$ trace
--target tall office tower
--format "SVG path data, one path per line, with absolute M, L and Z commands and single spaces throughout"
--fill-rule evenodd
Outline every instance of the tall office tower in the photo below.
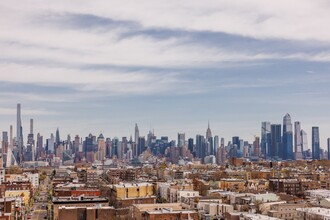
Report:
M 55 144 L 57 148 L 57 144 L 58 146 L 61 142 L 60 137 L 59 128 L 57 128 L 56 133 L 55 140 Z
M 232 144 L 234 149 L 235 147 L 235 152 L 239 151 L 241 150 L 240 141 L 239 137 L 238 136 L 234 136 L 233 138 L 232 136 Z M 237 154 L 235 153 L 235 157 L 237 157 Z
M 296 121 L 294 124 L 294 132 L 295 130 L 294 137 L 294 145 L 295 151 L 294 156 L 295 154 L 295 160 L 299 160 L 303 159 L 302 148 L 302 140 L 301 129 L 301 125 L 299 121 Z
M 227 154 L 226 156 L 226 151 L 224 143 L 225 142 L 224 138 L 221 138 L 220 141 L 220 146 L 218 150 L 218 156 L 219 160 L 218 163 L 221 164 L 225 163 L 225 161 Z
M 214 144 L 213 149 L 215 150 L 213 150 L 215 157 L 217 154 L 218 148 L 220 147 L 219 136 L 215 135 L 217 136 L 214 136 Z
M 75 156 L 77 156 L 79 152 L 80 139 L 79 135 L 76 135 L 74 141 L 73 147 L 73 151 L 75 154 Z
M 224 138 L 221 138 L 220 143 L 220 147 L 225 147 L 224 144 L 225 141 Z
M 145 137 L 139 137 L 138 140 L 137 155 L 137 157 L 142 153 L 145 151 L 145 143 L 146 145 Z
M 89 162 L 94 162 L 94 150 L 93 135 L 91 134 L 89 134 L 88 137 L 85 137 L 85 141 L 83 143 L 83 150 L 85 154 L 86 162 L 91 163 Z
M 196 157 L 197 157 L 203 160 L 205 156 L 205 140 L 203 135 L 196 135 Z
M 118 143 L 117 154 L 117 158 L 121 160 L 122 158 L 123 160 L 123 153 L 122 155 L 123 149 L 123 145 L 122 141 L 119 140 Z
M 22 130 L 21 113 L 21 104 L 18 103 L 17 106 L 17 128 L 16 132 L 17 136 L 16 136 L 18 152 L 18 158 L 17 156 L 18 161 L 16 161 L 20 164 L 23 160 L 23 139 Z
M 293 133 L 291 119 L 290 113 L 289 115 L 288 113 L 284 116 L 283 121 L 283 145 L 282 149 L 283 149 L 282 155 L 282 159 L 285 160 L 289 160 L 293 159 Z
M 188 141 L 188 148 L 191 154 L 194 154 L 194 142 L 193 138 L 189 138 Z
M 43 138 L 44 137 L 39 134 L 41 133 L 38 133 L 37 136 L 37 141 L 36 145 L 37 149 L 36 157 L 35 157 L 36 159 L 41 158 L 45 156 L 44 153 Z
M 270 157 L 273 159 L 277 159 L 282 158 L 282 146 L 281 129 L 281 124 L 271 124 L 271 140 L 270 153 Z
M 26 158 L 24 158 L 28 161 L 34 161 L 36 152 L 35 147 L 35 143 L 33 131 L 33 119 L 30 119 L 30 131 L 28 135 L 27 147 Z
M 271 123 L 269 122 L 262 122 L 261 129 L 261 157 L 266 159 L 266 158 L 270 156 L 270 152 L 271 138 Z
M 312 127 L 312 159 L 315 160 L 320 160 L 320 146 L 319 131 L 319 127 Z
M 73 145 L 71 140 L 71 136 L 69 133 L 67 136 L 67 140 L 66 141 L 68 150 L 72 150 L 70 151 L 73 152 Z
M 97 148 L 96 156 L 96 160 L 101 161 L 105 158 L 106 154 L 106 147 L 105 140 L 103 134 L 100 134 L 97 140 L 98 147 Z
M 206 140 L 210 140 L 208 139 L 212 137 L 212 133 L 210 128 L 210 124 L 208 121 L 208 127 L 206 133 Z
M 136 156 L 137 158 L 139 154 L 138 153 L 138 145 L 139 133 L 139 129 L 137 123 L 135 124 L 134 139 L 133 151 L 133 155 L 134 159 Z
M 134 135 L 135 134 L 134 138 L 136 145 L 138 143 L 139 135 L 139 129 L 137 123 L 135 125 L 135 131 Z
M 8 137 L 8 133 L 7 131 L 3 131 L 2 134 L 2 143 L 1 141 L 2 154 L 6 154 L 8 152 L 9 142 Z
M 112 149 L 112 145 L 111 138 L 106 138 L 106 156 L 107 158 L 111 158 L 113 156 L 111 155 Z M 131 142 L 132 144 L 132 140 L 130 140 Z
M 308 142 L 307 133 L 303 130 L 301 130 L 301 138 L 302 148 L 302 152 L 304 152 L 304 153 L 308 150 L 309 146 L 308 148 Z
M 33 134 L 33 119 L 30 119 L 30 134 Z
M 128 142 L 127 137 L 122 137 L 121 140 L 120 150 L 118 150 L 118 158 L 121 159 L 125 159 L 125 155 L 128 149 L 127 148 L 128 146 Z
M 9 141 L 9 145 L 12 149 L 13 145 L 13 127 L 11 124 L 10 126 Z
M 213 144 L 213 137 L 209 137 L 209 138 L 205 140 L 205 147 L 206 153 L 205 151 L 205 156 L 213 155 L 214 154 L 213 149 L 214 149 Z
M 180 148 L 184 146 L 185 144 L 185 133 L 178 133 L 178 147 L 180 147 Z
M 257 136 L 255 136 L 255 139 L 253 143 L 254 151 L 253 153 L 255 157 L 259 158 L 261 152 L 260 151 L 260 138 Z
M 54 151 L 55 139 L 53 134 L 52 132 L 49 140 L 48 138 L 47 149 L 50 153 L 54 153 L 55 149 Z
M 328 138 L 327 141 L 327 150 L 328 152 L 327 151 L 328 155 L 328 160 L 330 160 L 330 138 Z

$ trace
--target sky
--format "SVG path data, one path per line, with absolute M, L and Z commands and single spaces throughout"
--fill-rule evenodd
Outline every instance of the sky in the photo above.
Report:
M 39 132 L 46 138 L 58 128 L 63 139 L 67 134 L 85 136 L 92 132 L 96 136 L 101 132 L 109 138 L 134 135 L 134 124 L 138 123 L 141 135 L 146 135 L 149 130 L 154 130 L 156 136 L 167 136 L 176 140 L 178 132 L 186 132 L 186 138 L 205 133 L 209 120 L 213 135 L 224 137 L 227 143 L 234 135 L 252 142 L 254 135 L 260 135 L 262 121 L 282 123 L 284 114 L 290 113 L 293 121 L 301 121 L 302 127 L 308 134 L 311 143 L 311 126 L 319 126 L 322 146 L 326 147 L 326 140 L 330 135 L 330 73 L 330 2 L 325 0 L 274 1 L 254 0 L 245 1 L 237 0 L 183 0 L 179 1 L 169 0 L 111 0 L 107 1 L 91 0 L 13 0 L 0 2 L 0 131 L 8 131 L 11 124 L 16 125 L 16 103 L 22 103 L 23 134 L 27 136 L 30 117 L 35 121 L 35 132 Z

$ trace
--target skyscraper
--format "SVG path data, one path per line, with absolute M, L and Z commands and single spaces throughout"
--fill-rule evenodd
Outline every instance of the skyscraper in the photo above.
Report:
M 283 121 L 283 146 L 282 159 L 287 160 L 293 159 L 293 135 L 292 128 L 291 117 L 288 113 L 284 116 Z
M 23 160 L 23 139 L 22 130 L 21 113 L 21 105 L 19 102 L 17 105 L 17 126 L 16 131 L 17 137 L 16 135 L 17 143 L 18 153 L 17 158 L 17 162 L 20 164 Z
M 243 146 L 241 146 L 241 142 L 238 136 L 234 136 L 233 138 L 232 136 L 232 147 L 230 152 L 231 157 L 235 157 L 233 158 L 239 157 L 239 156 L 241 153 L 241 148 L 243 148 Z
M 220 147 L 219 136 L 215 135 L 217 136 L 214 136 L 214 143 L 213 150 L 214 148 L 213 152 L 213 155 L 217 156 L 217 152 L 219 147 Z
M 212 138 L 212 133 L 210 128 L 210 124 L 208 121 L 208 127 L 206 133 L 206 137 L 207 141 L 211 136 Z
M 205 156 L 205 140 L 203 135 L 196 135 L 196 157 L 197 157 L 203 160 Z
M 312 127 L 312 159 L 316 160 L 320 160 L 320 148 L 319 131 L 319 127 Z
M 307 156 L 308 146 L 308 140 L 307 133 L 303 130 L 301 130 L 301 141 L 302 149 L 303 157 L 305 160 Z
M 50 153 L 54 153 L 54 148 L 55 142 L 54 144 L 55 141 L 53 133 L 51 133 L 50 139 L 47 139 L 47 149 Z
M 294 132 L 295 130 L 294 136 L 294 140 L 295 156 L 295 160 L 298 160 L 303 159 L 302 148 L 302 140 L 301 129 L 301 125 L 299 121 L 296 121 L 294 124 Z
M 191 154 L 194 154 L 194 142 L 193 138 L 189 138 L 188 141 L 188 148 Z
M 28 160 L 34 161 L 35 157 L 36 150 L 35 149 L 35 143 L 33 131 L 33 119 L 30 119 L 30 131 L 28 135 L 27 148 L 27 158 L 24 158 Z
M 266 158 L 270 156 L 269 147 L 270 149 L 271 141 L 271 123 L 269 122 L 262 122 L 261 129 L 261 156 L 264 158 Z
M 259 158 L 260 154 L 260 138 L 257 136 L 255 136 L 255 139 L 253 143 L 254 151 L 254 156 L 258 158 Z
M 98 148 L 97 146 L 96 160 L 101 161 L 104 159 L 105 159 L 106 153 L 106 147 L 105 140 L 103 134 L 100 134 L 97 140 Z
M 271 124 L 271 145 L 269 150 L 270 152 L 270 157 L 273 159 L 277 159 L 282 158 L 282 146 L 281 129 L 281 124 Z
M 178 133 L 178 145 L 176 146 L 180 147 L 183 147 L 185 143 L 185 133 Z
M 135 125 L 134 139 L 133 150 L 133 156 L 134 158 L 138 157 L 139 153 L 138 154 L 138 150 L 139 152 L 138 147 L 139 133 L 139 129 L 137 123 Z
M 6 154 L 8 150 L 9 144 L 8 136 L 8 132 L 7 131 L 3 131 L 2 134 L 2 143 L 1 141 L 2 154 Z
M 57 148 L 57 144 L 58 146 L 61 142 L 60 137 L 59 128 L 57 128 L 56 132 L 55 136 L 56 134 L 55 139 L 55 144 Z

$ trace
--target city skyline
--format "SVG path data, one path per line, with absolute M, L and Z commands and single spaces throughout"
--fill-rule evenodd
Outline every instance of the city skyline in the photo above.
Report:
M 81 137 L 88 136 L 91 134 L 97 136 L 99 135 L 112 138 L 122 138 L 120 137 L 132 138 L 136 144 L 138 141 L 139 137 L 147 138 L 150 132 L 159 138 L 163 136 L 167 137 L 171 140 L 179 141 L 176 144 L 180 147 L 183 143 L 178 140 L 185 139 L 187 144 L 189 144 L 189 138 L 193 139 L 198 136 L 203 136 L 207 140 L 215 137 L 224 139 L 226 143 L 230 142 L 235 145 L 234 138 L 238 138 L 248 142 L 254 145 L 255 138 L 258 137 L 262 148 L 264 148 L 262 143 L 267 140 L 266 133 L 271 133 L 273 128 L 276 129 L 275 135 L 273 140 L 278 139 L 282 146 L 281 147 L 281 157 L 288 158 L 302 158 L 302 155 L 296 154 L 297 152 L 301 152 L 306 149 L 307 145 L 309 150 L 313 150 L 313 129 L 317 128 L 319 147 L 324 150 L 328 149 L 328 138 L 324 138 L 325 145 L 322 144 L 322 139 L 319 134 L 319 126 L 313 126 L 311 129 L 311 134 L 309 135 L 304 131 L 307 129 L 302 129 L 301 125 L 301 121 L 294 121 L 295 127 L 293 131 L 293 121 L 291 121 L 291 115 L 288 113 L 283 116 L 283 123 L 275 123 L 268 121 L 264 121 L 260 122 L 260 133 L 253 135 L 253 140 L 246 139 L 239 134 L 232 135 L 231 137 L 225 137 L 215 133 L 212 137 L 212 131 L 209 119 L 207 123 L 206 133 L 205 137 L 203 132 L 197 133 L 190 135 L 183 131 L 177 131 L 175 136 L 173 137 L 167 134 L 158 134 L 155 132 L 155 128 L 151 128 L 144 133 L 140 133 L 138 123 L 135 123 L 134 133 L 127 135 L 105 135 L 104 131 L 96 132 L 88 132 L 87 134 L 75 133 L 61 133 L 65 138 L 60 138 L 60 130 L 57 126 L 55 132 L 51 132 L 48 134 L 38 130 L 34 135 L 34 118 L 30 118 L 27 126 L 29 129 L 26 135 L 24 132 L 24 127 L 22 123 L 21 107 L 21 103 L 18 103 L 16 107 L 16 125 L 21 129 L 16 128 L 17 134 L 12 138 L 16 138 L 18 145 L 35 145 L 33 141 L 35 135 L 39 134 L 46 138 L 51 138 L 56 143 L 66 140 L 67 136 L 75 136 L 77 135 Z M 8 130 L 2 130 L 7 134 L 13 134 L 11 130 L 14 126 L 11 124 Z M 279 149 L 274 148 L 275 152 L 268 152 L 267 155 L 278 155 Z M 260 155 L 266 152 L 261 148 Z M 290 134 L 289 140 L 287 136 L 287 132 L 291 133 Z M 23 148 L 21 146 L 17 149 Z M 19 141 L 23 139 L 23 142 Z
M 185 132 L 187 137 L 203 133 L 209 119 L 214 133 L 229 140 L 235 134 L 252 143 L 254 135 L 260 135 L 260 123 L 266 120 L 278 125 L 287 112 L 292 116 L 292 123 L 299 120 L 310 141 L 313 126 L 320 127 L 321 148 L 326 148 L 326 140 L 330 135 L 329 99 L 330 65 L 330 31 L 325 27 L 330 18 L 330 5 L 322 1 L 300 1 L 298 5 L 289 5 L 286 1 L 267 2 L 255 0 L 249 2 L 233 1 L 208 1 L 203 3 L 187 1 L 173 2 L 144 0 L 143 3 L 116 1 L 105 2 L 97 1 L 93 3 L 60 1 L 54 4 L 50 1 L 36 2 L 1 2 L 0 25 L 0 129 L 8 131 L 10 124 L 15 125 L 16 103 L 23 104 L 22 119 L 24 140 L 28 131 L 28 119 L 35 118 L 35 131 L 40 131 L 47 136 L 55 132 L 58 126 L 65 134 L 103 133 L 108 136 L 125 136 L 134 135 L 134 124 L 139 123 L 141 135 L 153 128 L 158 135 L 167 135 L 174 140 L 178 132 Z

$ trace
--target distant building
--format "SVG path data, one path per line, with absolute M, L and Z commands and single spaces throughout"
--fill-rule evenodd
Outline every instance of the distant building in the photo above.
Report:
M 319 131 L 319 127 L 312 127 L 312 159 L 316 160 L 320 160 L 320 146 Z
M 282 159 L 285 160 L 289 160 L 294 159 L 293 156 L 293 136 L 292 127 L 291 118 L 290 114 L 286 114 L 283 119 L 283 145 L 282 150 L 283 148 Z
M 270 158 L 275 159 L 281 159 L 283 156 L 282 144 L 281 131 L 281 124 L 272 124 L 271 127 L 271 143 L 269 153 L 270 151 Z
M 299 160 L 303 159 L 303 143 L 301 125 L 299 121 L 296 121 L 294 124 L 294 156 L 295 154 L 294 158 L 295 160 Z

